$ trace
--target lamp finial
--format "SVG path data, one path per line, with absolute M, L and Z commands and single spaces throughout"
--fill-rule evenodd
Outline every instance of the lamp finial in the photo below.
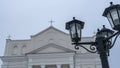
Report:
M 103 25 L 103 28 L 105 28 L 105 25 Z
M 99 32 L 100 30 L 98 27 L 97 31 Z
M 75 17 L 73 17 L 73 20 L 75 20 Z
M 113 4 L 113 2 L 110 2 L 111 7 Z

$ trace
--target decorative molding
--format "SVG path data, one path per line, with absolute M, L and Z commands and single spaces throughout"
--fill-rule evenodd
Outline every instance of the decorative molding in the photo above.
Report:
M 27 61 L 28 60 L 27 56 L 3 56 L 1 57 L 0 58 L 3 60 L 1 61 L 7 62 L 12 61 L 10 62 L 21 61 Z
M 38 52 L 46 49 L 47 48 L 51 47 L 62 50 L 62 51 L 70 53 L 68 52 L 76 52 L 72 50 L 61 46 L 57 45 L 53 43 L 50 43 L 46 45 L 36 49 L 26 54 L 34 54 L 38 53 Z M 49 53 L 49 52 L 48 51 L 48 53 Z M 55 53 L 56 53 L 56 52 L 55 51 Z

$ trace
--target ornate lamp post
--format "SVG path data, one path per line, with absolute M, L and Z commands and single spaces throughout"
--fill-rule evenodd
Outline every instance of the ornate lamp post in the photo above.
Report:
M 102 68 L 109 68 L 108 58 L 109 54 L 109 50 L 113 47 L 116 40 L 120 34 L 120 5 L 113 5 L 111 1 L 111 6 L 105 9 L 104 14 L 103 12 L 103 16 L 107 17 L 113 29 L 117 31 L 114 33 L 115 32 L 105 27 L 105 25 L 103 25 L 103 27 L 100 31 L 98 28 L 98 31 L 96 35 L 96 40 L 93 42 L 80 42 L 81 40 L 81 36 L 82 30 L 84 26 L 84 22 L 78 20 L 73 17 L 73 20 L 66 23 L 66 29 L 69 30 L 73 46 L 74 45 L 75 45 L 75 49 L 79 49 L 79 47 L 81 47 L 87 50 L 88 52 L 95 53 L 97 52 L 100 56 L 101 61 L 102 65 Z M 82 44 L 86 44 L 90 45 L 90 48 L 88 49 Z M 112 44 L 112 38 L 115 37 L 114 41 L 113 42 Z

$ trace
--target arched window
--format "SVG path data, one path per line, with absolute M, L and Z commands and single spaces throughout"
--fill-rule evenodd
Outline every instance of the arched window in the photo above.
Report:
M 26 53 L 26 47 L 28 46 L 24 45 L 23 44 L 21 53 L 24 54 Z
M 16 45 L 14 46 L 13 47 L 13 55 L 16 55 L 17 54 L 18 46 Z

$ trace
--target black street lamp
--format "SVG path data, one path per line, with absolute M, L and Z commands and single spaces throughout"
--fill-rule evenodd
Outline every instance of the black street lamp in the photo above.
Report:
M 74 16 L 73 19 L 73 20 L 66 23 L 66 29 L 69 30 L 70 30 L 70 34 L 72 39 L 72 42 L 79 41 L 81 40 L 81 30 L 82 30 L 84 26 L 84 22 L 80 21 L 76 19 L 75 18 Z
M 87 50 L 88 52 L 95 53 L 97 52 L 100 56 L 101 61 L 102 65 L 102 68 L 109 68 L 108 58 L 109 54 L 109 50 L 113 47 L 116 41 L 116 40 L 120 34 L 120 5 L 113 5 L 111 1 L 111 6 L 105 9 L 104 14 L 103 12 L 103 16 L 107 17 L 113 29 L 117 31 L 114 33 L 115 32 L 105 27 L 105 25 L 103 25 L 103 27 L 100 31 L 98 28 L 98 31 L 96 35 L 96 40 L 93 42 L 80 42 L 81 40 L 81 36 L 82 30 L 84 26 L 84 22 L 80 21 L 75 19 L 75 17 L 73 17 L 73 20 L 66 23 L 66 29 L 69 30 L 73 46 L 74 45 L 75 45 L 75 49 L 79 49 L 79 47 L 81 47 Z M 81 44 L 85 44 L 90 45 L 90 48 L 89 49 L 87 48 L 83 45 Z M 112 38 L 115 37 L 113 42 L 112 43 Z
M 103 25 L 103 27 L 100 31 L 98 28 L 98 31 L 96 35 L 96 37 L 102 37 L 107 38 L 113 35 L 114 31 L 111 30 L 105 27 L 105 25 Z M 109 56 L 109 49 L 111 46 L 112 42 L 112 38 L 110 39 L 106 41 L 105 40 L 106 48 Z
M 110 4 L 110 7 L 106 8 L 103 14 L 103 16 L 107 17 L 107 18 L 110 23 L 110 24 L 114 30 L 120 30 L 120 5 L 118 3 L 117 5 L 113 5 L 113 2 L 110 2 L 111 6 Z

